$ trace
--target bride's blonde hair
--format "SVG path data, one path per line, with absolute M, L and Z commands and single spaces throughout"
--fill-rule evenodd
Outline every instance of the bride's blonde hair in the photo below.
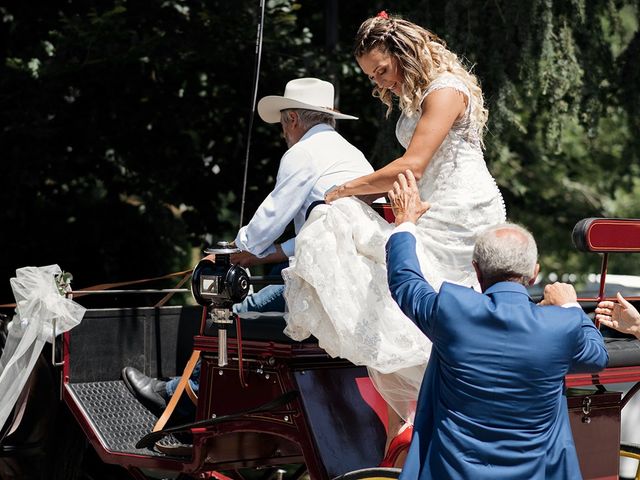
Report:
M 431 32 L 409 21 L 391 16 L 382 11 L 378 16 L 367 19 L 361 25 L 357 33 L 353 54 L 358 58 L 376 48 L 395 57 L 401 69 L 403 83 L 399 101 L 400 107 L 408 116 L 418 112 L 425 93 L 430 83 L 439 75 L 446 72 L 453 74 L 465 84 L 469 90 L 474 107 L 471 114 L 472 125 L 477 126 L 480 139 L 488 118 L 488 112 L 484 105 L 483 95 L 476 76 L 468 71 L 454 53 L 447 49 L 444 41 Z M 387 117 L 392 110 L 393 103 L 391 90 L 375 85 L 372 96 L 379 98 L 387 107 Z

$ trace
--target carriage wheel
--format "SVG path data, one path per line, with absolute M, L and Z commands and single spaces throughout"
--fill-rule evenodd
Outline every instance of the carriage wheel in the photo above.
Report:
M 634 459 L 640 461 L 640 445 L 633 444 L 627 443 L 621 443 L 620 448 L 620 456 Z M 639 462 L 634 479 L 640 480 L 640 464 Z
M 399 478 L 401 469 L 397 468 L 389 468 L 375 467 L 373 468 L 368 468 L 349 472 L 334 479 L 335 480 L 372 480 L 395 479 Z

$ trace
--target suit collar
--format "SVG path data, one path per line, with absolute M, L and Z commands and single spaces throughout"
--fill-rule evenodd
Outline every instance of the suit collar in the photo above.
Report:
M 518 293 L 524 295 L 531 301 L 533 301 L 530 296 L 525 286 L 515 282 L 506 281 L 502 282 L 499 282 L 493 285 L 483 292 L 487 295 L 491 295 L 497 293 Z

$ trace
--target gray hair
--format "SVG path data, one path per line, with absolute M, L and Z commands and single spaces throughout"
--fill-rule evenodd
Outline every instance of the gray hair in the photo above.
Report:
M 302 128 L 307 130 L 318 124 L 327 124 L 333 128 L 336 126 L 336 120 L 334 116 L 325 112 L 302 109 L 285 109 L 281 111 L 281 122 L 287 124 L 289 123 L 289 118 L 286 112 L 292 111 L 297 113 Z
M 491 227 L 480 234 L 476 240 L 473 253 L 473 258 L 488 285 L 502 281 L 514 281 L 526 285 L 532 277 L 537 261 L 537 248 L 536 243 L 531 233 L 521 226 L 511 223 L 503 223 Z

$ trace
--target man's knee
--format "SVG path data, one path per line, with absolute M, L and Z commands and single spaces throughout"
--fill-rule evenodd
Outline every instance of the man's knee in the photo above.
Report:
M 247 296 L 243 302 L 234 305 L 233 308 L 234 313 L 257 312 L 282 312 L 285 310 L 284 291 L 284 285 L 268 285 L 252 295 Z

